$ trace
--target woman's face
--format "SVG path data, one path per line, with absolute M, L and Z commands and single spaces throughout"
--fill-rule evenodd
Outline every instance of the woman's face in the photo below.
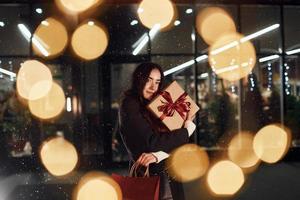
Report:
M 161 79 L 161 75 L 159 70 L 157 69 L 153 69 L 150 74 L 143 90 L 143 97 L 146 99 L 151 100 L 153 96 L 157 91 L 158 90 Z

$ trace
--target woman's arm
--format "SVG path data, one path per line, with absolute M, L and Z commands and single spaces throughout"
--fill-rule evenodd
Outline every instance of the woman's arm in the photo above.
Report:
M 156 152 L 152 152 L 152 153 L 156 158 L 156 163 L 158 163 L 162 161 L 163 160 L 167 159 L 170 155 L 167 153 L 163 151 L 160 151 Z M 187 128 L 189 136 L 191 136 L 193 133 L 196 127 L 194 123 L 190 120 L 187 120 L 185 123 L 184 127 Z
M 163 151 L 169 153 L 176 148 L 184 144 L 188 143 L 189 137 L 192 133 L 189 134 L 188 128 L 182 128 L 167 132 L 168 133 L 155 132 L 151 127 L 149 123 L 143 116 L 140 110 L 138 101 L 133 98 L 127 98 L 123 103 L 121 107 L 120 117 L 121 127 L 121 132 L 123 136 L 125 144 L 134 155 L 139 155 L 144 152 L 154 152 Z

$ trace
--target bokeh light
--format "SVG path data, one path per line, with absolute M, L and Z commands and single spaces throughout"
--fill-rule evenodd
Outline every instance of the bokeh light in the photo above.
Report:
M 66 47 L 68 42 L 68 35 L 67 31 L 65 27 L 62 23 L 57 20 L 53 18 L 47 18 L 46 20 L 42 21 L 35 31 L 32 44 L 34 52 L 38 55 L 44 57 L 52 58 L 57 56 L 61 54 Z
M 50 90 L 47 95 L 39 99 L 35 100 L 29 100 L 29 108 L 32 114 L 41 119 L 50 119 L 55 117 L 60 114 L 65 106 L 65 97 L 64 93 L 62 89 L 57 83 L 53 82 L 52 86 Z M 45 85 L 42 82 L 41 85 Z M 37 90 L 33 90 L 34 93 Z M 37 87 L 40 88 L 39 84 Z
M 259 132 L 255 135 L 253 143 L 253 147 L 256 154 L 260 159 L 268 163 L 274 163 L 280 160 L 287 152 L 290 146 L 291 140 L 291 135 L 288 129 L 282 128 L 278 125 L 268 125 L 259 130 Z
M 47 94 L 50 90 L 52 86 L 52 75 L 48 67 L 42 63 L 36 60 L 28 60 L 21 64 L 21 67 L 18 72 L 17 76 L 16 85 L 18 94 L 23 98 L 31 100 L 35 100 L 41 98 Z M 29 97 L 29 95 L 33 87 L 34 87 L 37 92 L 36 92 Z
M 71 43 L 74 51 L 78 56 L 82 58 L 87 60 L 91 60 L 96 58 L 102 55 L 105 51 L 108 45 L 108 40 L 109 40 L 107 32 L 104 26 L 94 21 L 90 21 L 86 23 L 85 23 L 77 28 L 73 34 Z
M 221 36 L 210 48 L 209 53 L 209 62 L 212 69 L 217 75 L 226 80 L 231 81 L 235 81 L 247 76 L 252 70 L 255 65 L 256 61 L 256 55 L 254 47 L 250 41 L 239 41 L 244 37 L 237 33 L 231 33 L 226 35 Z
M 224 160 L 217 163 L 209 170 L 207 178 L 207 182 L 209 187 L 214 194 L 219 195 L 232 195 L 236 193 L 242 186 L 244 183 L 244 175 L 242 169 L 238 166 L 232 162 L 227 160 Z
M 62 11 L 70 14 L 74 14 L 82 12 L 87 10 L 100 4 L 104 0 L 56 0 L 56 4 L 61 11 L 62 9 Z
M 209 159 L 207 154 L 205 150 L 194 144 L 187 144 L 178 148 L 172 153 L 170 158 L 168 160 L 168 164 L 167 162 L 169 174 L 175 179 L 178 181 L 182 182 L 186 182 L 194 180 L 204 175 L 208 168 L 209 164 Z
M 198 32 L 202 37 L 205 42 L 210 45 L 212 45 L 218 38 L 224 34 L 235 33 L 236 31 L 236 27 L 234 22 L 229 14 L 224 10 L 220 8 L 216 7 L 210 7 L 202 10 L 198 13 L 196 20 L 196 27 Z
M 52 174 L 56 176 L 60 176 L 65 175 L 69 173 L 75 168 L 78 161 L 78 157 L 77 152 L 74 146 L 69 142 L 62 137 L 57 137 L 43 143 L 41 147 L 40 154 L 41 160 L 46 169 Z
M 143 25 L 151 29 L 157 24 L 159 24 L 160 28 L 160 29 L 164 29 L 171 25 L 174 20 L 175 20 L 176 14 L 176 8 L 170 0 L 142 0 L 142 2 L 140 3 L 137 11 L 139 18 Z
M 260 161 L 260 160 L 256 155 L 253 148 L 253 139 L 254 137 L 252 133 L 246 132 L 241 132 L 234 136 L 231 140 L 228 147 L 228 156 L 230 159 L 232 161 L 240 167 L 243 168 L 247 168 L 245 169 L 251 168 L 257 165 Z
M 108 176 L 102 173 L 98 172 L 91 172 L 82 177 L 78 185 L 75 190 L 74 196 L 73 200 L 121 200 L 122 198 L 122 193 L 120 188 L 118 184 L 112 179 Z

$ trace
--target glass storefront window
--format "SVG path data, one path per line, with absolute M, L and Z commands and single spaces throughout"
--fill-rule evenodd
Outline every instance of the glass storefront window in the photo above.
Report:
M 241 25 L 241 33 L 247 36 L 248 35 L 252 34 L 276 24 L 280 24 L 280 6 L 251 5 L 241 5 L 240 21 Z M 280 36 L 280 29 L 279 27 L 275 29 L 260 36 L 256 37 L 252 41 L 258 54 L 261 53 L 271 54 L 272 53 L 282 53 L 282 48 Z
M 16 56 L 14 55 L 23 56 L 28 56 L 30 52 L 29 39 L 27 35 L 26 36 L 26 31 L 31 31 L 29 18 L 30 12 L 29 6 L 25 4 L 25 5 L 14 4 L 8 5 L 9 4 L 0 5 L 0 36 L 1 34 L 0 43 L 1 43 L 0 48 L 0 55 L 5 56 Z

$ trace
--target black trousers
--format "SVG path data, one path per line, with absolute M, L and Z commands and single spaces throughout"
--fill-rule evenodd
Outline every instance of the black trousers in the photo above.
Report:
M 160 178 L 160 200 L 184 200 L 184 195 L 183 186 L 181 183 L 177 182 L 170 177 L 166 171 L 164 171 L 159 174 Z

